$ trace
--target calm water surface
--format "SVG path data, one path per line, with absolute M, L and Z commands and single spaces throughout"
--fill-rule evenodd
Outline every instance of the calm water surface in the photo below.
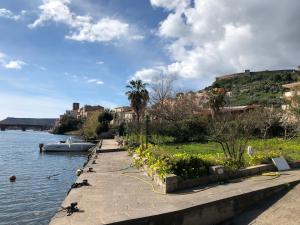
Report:
M 58 142 L 60 140 L 65 140 L 67 136 L 55 135 L 49 134 L 45 132 L 21 131 L 5 131 L 0 133 L 0 225 L 42 225 L 47 224 L 58 208 L 65 197 L 70 186 L 76 181 L 75 171 L 83 165 L 86 160 L 86 154 L 47 153 L 39 154 L 38 143 Z M 10 183 L 8 178 L 12 175 L 16 175 L 17 179 L 15 183 Z M 48 179 L 47 177 L 58 173 L 59 175 Z

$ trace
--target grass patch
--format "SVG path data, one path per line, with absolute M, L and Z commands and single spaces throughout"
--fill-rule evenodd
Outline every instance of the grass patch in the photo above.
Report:
M 258 139 L 250 140 L 248 144 L 254 148 L 255 153 L 264 153 L 274 151 L 279 151 L 290 157 L 293 160 L 300 160 L 300 138 L 296 138 L 291 140 L 286 140 L 278 138 L 273 138 L 271 139 Z M 160 146 L 163 152 L 168 155 L 173 155 L 179 153 L 186 153 L 190 155 L 207 154 L 223 154 L 222 150 L 219 144 L 211 142 L 204 144 L 195 143 L 179 144 L 165 144 Z M 247 154 L 245 154 L 245 159 L 247 162 L 249 158 Z
M 273 139 L 268 139 L 264 140 L 262 139 L 250 140 L 249 145 L 253 146 L 254 150 L 257 151 L 280 151 L 284 153 L 294 160 L 300 160 L 300 138 L 295 138 L 291 140 L 286 140 L 279 138 L 271 138 Z
M 178 144 L 168 144 L 170 145 L 164 144 L 166 145 L 161 145 L 161 147 L 166 153 L 171 155 L 179 153 L 186 153 L 190 155 L 205 154 L 210 154 L 223 153 L 221 148 L 218 143 L 208 142 L 210 143 L 202 144 L 198 143 Z

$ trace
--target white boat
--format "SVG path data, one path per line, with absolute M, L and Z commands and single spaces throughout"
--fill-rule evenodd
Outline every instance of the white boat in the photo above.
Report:
M 45 144 L 40 144 L 40 151 L 43 152 L 80 152 L 87 151 L 92 148 L 95 144 L 87 142 L 84 142 L 80 140 L 76 140 L 70 137 L 64 142 L 56 143 L 51 143 L 44 145 Z

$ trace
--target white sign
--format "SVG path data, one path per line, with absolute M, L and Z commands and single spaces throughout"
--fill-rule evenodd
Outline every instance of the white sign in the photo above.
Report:
M 253 146 L 248 146 L 247 150 L 247 154 L 252 157 L 254 153 L 254 151 L 252 147 Z
M 282 171 L 291 169 L 289 165 L 285 159 L 284 157 L 279 157 L 277 158 L 272 158 L 272 160 L 274 164 L 278 170 L 278 171 Z

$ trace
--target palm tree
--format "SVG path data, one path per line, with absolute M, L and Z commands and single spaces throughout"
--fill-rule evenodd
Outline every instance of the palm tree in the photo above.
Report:
M 136 115 L 137 120 L 138 124 L 140 122 L 140 118 L 142 113 L 146 107 L 147 103 L 149 100 L 149 94 L 146 88 L 147 84 L 142 82 L 141 80 L 133 80 L 125 87 L 129 89 L 126 93 L 127 97 L 128 95 L 128 99 L 131 103 L 131 106 L 133 109 Z

